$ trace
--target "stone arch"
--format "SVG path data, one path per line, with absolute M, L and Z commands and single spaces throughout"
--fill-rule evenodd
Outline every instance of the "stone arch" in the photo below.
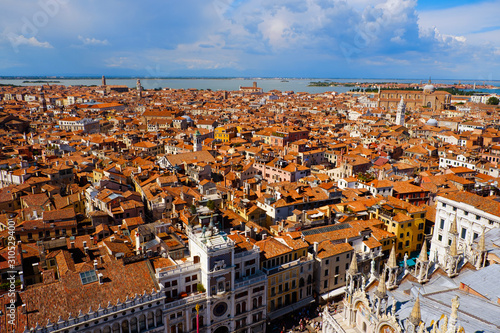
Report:
M 128 333 L 130 332 L 129 328 L 129 324 L 128 320 L 124 320 L 121 324 L 121 326 L 122 332 L 120 333 Z
M 222 326 L 218 328 L 213 332 L 216 333 L 229 333 L 229 329 L 226 326 Z
M 120 333 L 120 324 L 116 322 L 115 322 L 112 327 L 112 333 Z
M 132 317 L 130 320 L 130 333 L 138 333 L 137 317 L 136 319 L 136 317 Z
M 154 319 L 155 315 L 154 317 L 154 312 L 150 311 L 152 312 L 148 312 L 147 317 L 147 326 L 150 328 L 155 326 Z
M 402 331 L 401 330 L 400 326 L 396 323 L 387 321 L 388 320 L 383 320 L 378 323 L 375 327 L 374 331 L 372 332 L 379 333 L 399 333 Z
M 111 333 L 111 328 L 109 326 L 105 326 L 103 329 L 103 333 Z
M 146 316 L 143 314 L 142 314 L 139 316 L 138 331 L 141 331 L 146 330 Z
M 156 324 L 158 325 L 162 325 L 163 323 L 163 314 L 161 309 L 157 309 L 156 312 Z
M 101 329 L 97 328 L 94 330 L 94 333 L 101 333 Z

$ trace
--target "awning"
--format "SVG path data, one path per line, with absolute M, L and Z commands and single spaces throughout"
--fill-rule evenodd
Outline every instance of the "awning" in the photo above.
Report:
M 324 300 L 326 300 L 333 297 L 339 296 L 345 293 L 345 285 L 344 287 L 338 288 L 327 293 L 322 294 L 321 297 Z

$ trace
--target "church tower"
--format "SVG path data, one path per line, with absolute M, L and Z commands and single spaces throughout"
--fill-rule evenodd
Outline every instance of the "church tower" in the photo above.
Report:
M 142 97 L 142 88 L 141 84 L 140 79 L 137 79 L 136 86 L 136 91 L 138 100 L 139 99 Z
M 405 118 L 406 104 L 403 99 L 403 96 L 401 96 L 401 99 L 398 105 L 396 117 L 396 125 L 404 126 L 405 124 Z
M 39 92 L 39 102 L 40 104 L 39 109 L 41 112 L 45 112 L 47 111 L 47 107 L 45 97 L 44 90 L 43 86 L 41 86 Z
M 193 151 L 197 152 L 202 150 L 202 139 L 201 134 L 198 129 L 197 129 L 193 136 Z

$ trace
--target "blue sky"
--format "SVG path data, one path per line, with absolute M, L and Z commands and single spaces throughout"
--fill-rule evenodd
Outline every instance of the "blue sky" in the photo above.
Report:
M 497 17 L 500 12 L 500 0 L 487 1 L 375 0 L 188 0 L 184 1 L 166 0 L 22 0 L 2 0 L 0 4 L 0 75 L 91 75 L 156 77 L 161 76 L 217 76 L 407 78 L 424 79 L 428 77 L 485 80 L 500 80 L 500 24 Z

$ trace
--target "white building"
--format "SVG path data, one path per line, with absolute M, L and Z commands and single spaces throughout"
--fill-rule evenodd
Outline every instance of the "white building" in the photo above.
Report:
M 483 233 L 483 227 L 487 231 L 491 229 L 500 227 L 500 203 L 490 199 L 466 192 L 460 192 L 436 197 L 436 209 L 435 224 L 431 243 L 430 254 L 430 258 L 444 266 L 446 265 L 446 249 L 452 245 L 453 234 L 457 235 L 457 251 L 466 257 L 470 254 L 473 241 Z M 453 230 L 456 226 L 456 232 Z M 456 222 L 455 226 L 452 225 Z
M 203 232 L 194 232 L 188 230 L 190 257 L 183 263 L 173 267 L 157 270 L 156 275 L 168 299 L 175 299 L 181 296 L 179 300 L 165 303 L 164 311 L 168 314 L 165 317 L 165 325 L 168 332 L 176 333 L 183 332 L 192 332 L 196 330 L 196 305 L 199 305 L 199 318 L 200 332 L 214 332 L 218 333 L 239 332 L 263 332 L 265 328 L 266 308 L 266 276 L 259 268 L 259 248 L 235 253 L 235 243 L 226 235 L 208 230 Z M 205 292 L 198 292 L 198 284 L 203 285 Z

